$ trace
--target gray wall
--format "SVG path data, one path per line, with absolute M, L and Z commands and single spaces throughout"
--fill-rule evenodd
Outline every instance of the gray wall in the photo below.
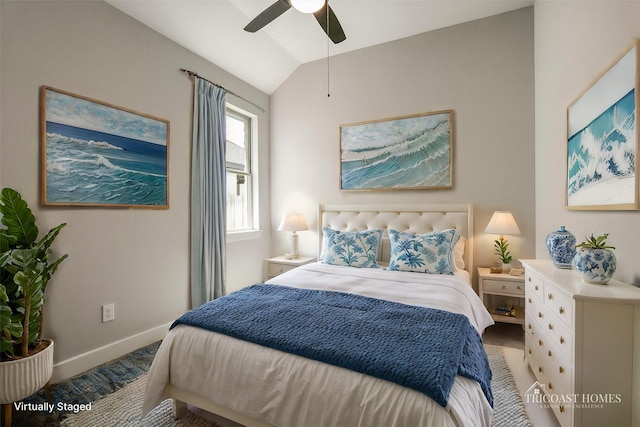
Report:
M 640 213 L 636 211 L 570 211 L 565 209 L 566 157 L 566 108 L 583 90 L 598 75 L 640 35 L 640 3 L 627 1 L 557 2 L 542 1 L 535 4 L 535 41 L 536 187 L 536 257 L 549 258 L 544 242 L 547 234 L 562 225 L 574 233 L 579 241 L 586 235 L 610 233 L 608 242 L 616 247 L 615 253 L 618 261 L 618 269 L 614 277 L 625 282 L 640 285 L 640 266 L 638 259 L 640 236 Z
M 192 81 L 178 70 L 182 67 L 194 70 L 268 109 L 269 97 L 158 34 L 103 2 L 55 1 L 1 2 L 1 91 L 0 182 L 21 192 L 32 208 L 43 230 L 64 221 L 68 223 L 55 246 L 56 252 L 70 254 L 47 289 L 47 334 L 56 341 L 55 361 L 60 362 L 79 356 L 82 362 L 98 364 L 114 354 L 100 353 L 102 346 L 118 346 L 124 340 L 134 346 L 141 343 L 131 338 L 165 325 L 189 308 L 189 200 Z M 39 101 L 38 97 L 40 85 L 47 85 L 165 119 L 170 120 L 170 210 L 40 207 Z M 245 241 L 228 244 L 229 263 L 228 286 L 233 289 L 261 280 L 262 260 L 269 255 L 268 230 L 259 241 Z M 262 224 L 269 224 L 268 177 L 268 131 L 269 113 L 262 113 L 246 103 L 236 102 L 238 106 L 259 115 Z M 101 304 L 115 303 L 116 321 L 101 324 Z
M 317 204 L 322 203 L 471 203 L 475 206 L 475 265 L 489 265 L 494 261 L 492 241 L 496 236 L 484 235 L 484 230 L 494 210 L 511 210 L 523 234 L 509 238 L 515 256 L 521 258 L 534 256 L 534 117 L 533 8 L 526 8 L 334 57 L 329 62 L 331 97 L 327 97 L 327 62 L 323 60 L 301 66 L 271 97 L 271 213 L 274 230 L 283 211 L 302 211 L 312 230 L 299 233 L 301 253 L 314 256 L 317 251 Z M 339 188 L 339 125 L 441 110 L 454 109 L 454 189 L 381 192 L 341 192 Z M 272 231 L 274 254 L 289 251 L 288 232 Z

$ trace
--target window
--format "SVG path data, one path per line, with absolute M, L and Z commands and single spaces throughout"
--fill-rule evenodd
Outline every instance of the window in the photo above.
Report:
M 253 190 L 254 180 L 252 162 L 252 138 L 254 118 L 237 110 L 228 105 L 226 111 L 226 140 L 227 210 L 227 232 L 233 232 L 254 230 L 257 225 L 254 216 Z

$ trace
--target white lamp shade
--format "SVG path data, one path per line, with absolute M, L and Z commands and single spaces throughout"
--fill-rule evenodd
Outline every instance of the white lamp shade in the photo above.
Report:
M 280 224 L 277 230 L 288 231 L 297 231 L 308 230 L 308 226 L 305 219 L 303 214 L 295 213 L 297 214 L 287 214 L 283 216 Z
M 325 0 L 290 0 L 292 6 L 297 10 L 303 13 L 313 13 L 319 10 L 325 4 Z
M 510 212 L 506 211 L 495 211 L 491 219 L 484 232 L 488 234 L 509 235 L 516 235 L 521 233 L 516 222 L 513 216 Z

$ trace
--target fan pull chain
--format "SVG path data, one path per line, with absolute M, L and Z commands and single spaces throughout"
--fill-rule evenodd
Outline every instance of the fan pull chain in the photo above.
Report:
M 330 59 L 330 40 L 329 42 L 330 37 L 327 37 L 327 97 L 330 98 L 330 63 L 329 65 Z M 330 29 L 329 9 L 328 0 L 326 0 L 325 4 L 326 10 L 326 19 L 327 35 L 331 34 Z
M 327 41 L 327 97 L 330 97 L 330 67 L 329 60 L 330 62 L 329 48 L 330 46 L 328 38 Z

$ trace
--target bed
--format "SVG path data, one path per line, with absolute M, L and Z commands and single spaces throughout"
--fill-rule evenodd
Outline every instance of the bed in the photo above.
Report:
M 380 426 L 489 426 L 492 418 L 491 390 L 487 383 L 488 362 L 480 341 L 480 354 L 476 340 L 493 321 L 470 285 L 473 265 L 472 248 L 473 226 L 472 205 L 320 205 L 318 218 L 319 262 L 305 265 L 276 277 L 263 284 L 254 285 L 225 297 L 223 306 L 218 299 L 212 303 L 211 311 L 193 310 L 176 321 L 160 346 L 149 373 L 143 408 L 144 415 L 166 398 L 173 398 L 175 417 L 183 416 L 189 404 L 249 427 Z M 434 237 L 450 251 L 449 266 L 445 254 L 437 260 L 407 259 L 404 251 L 419 238 L 434 243 Z M 280 336 L 269 342 L 280 319 L 288 329 L 297 321 L 326 334 L 309 348 L 301 349 L 311 334 L 305 329 L 292 343 L 286 344 Z M 451 376 L 452 385 L 441 387 L 428 385 L 425 392 L 415 380 L 414 371 L 427 372 L 426 376 Z M 448 370 L 449 362 L 434 362 L 433 369 L 410 352 L 445 354 L 444 359 L 462 359 L 452 375 Z M 375 246 L 371 254 L 345 252 L 343 244 L 355 236 L 364 244 L 364 253 Z M 199 322 L 214 317 L 227 318 L 231 319 L 226 325 L 205 329 Z M 246 337 L 244 321 L 249 325 L 268 325 L 258 338 Z M 387 318 L 366 318 L 362 315 L 399 317 L 395 310 L 403 311 L 404 324 L 391 327 Z M 413 337 L 409 349 L 402 349 L 394 340 L 407 334 Z M 401 359 L 391 369 L 385 357 L 396 350 Z M 344 329 L 349 345 L 330 343 L 332 337 L 340 335 Z M 466 332 L 454 333 L 455 339 L 439 337 L 447 327 Z M 420 321 L 426 314 L 446 317 L 441 320 Z M 456 346 L 445 352 L 430 341 Z M 334 319 L 346 320 L 352 311 L 357 316 L 334 327 Z M 349 350 L 350 345 L 359 349 L 356 355 L 335 353 Z M 426 274 L 419 271 L 425 264 L 437 273 Z M 387 349 L 384 354 L 370 355 L 378 347 Z M 316 359 L 318 351 L 330 359 Z M 448 371 L 441 375 L 436 365 Z M 321 306 L 323 311 L 317 314 L 316 306 Z M 379 369 L 373 359 L 384 365 Z M 248 310 L 238 314 L 235 308 Z M 439 326 L 439 321 L 453 326 Z

